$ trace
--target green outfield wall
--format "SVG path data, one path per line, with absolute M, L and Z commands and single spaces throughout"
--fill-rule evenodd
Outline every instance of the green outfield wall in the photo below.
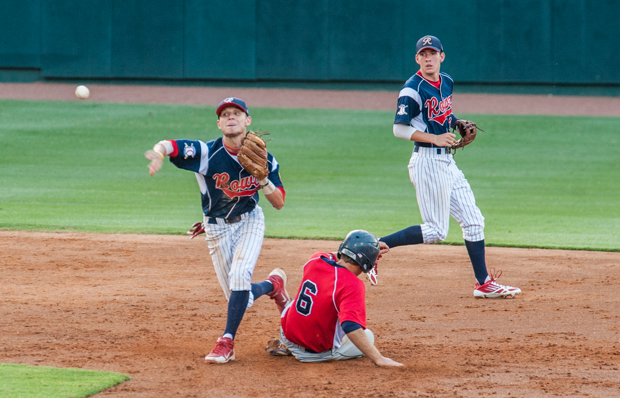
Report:
M 224 2 L 211 0 L 1 0 L 0 5 L 0 71 L 34 71 L 39 79 L 162 79 L 185 80 L 401 82 L 417 69 L 414 58 L 416 39 L 428 33 L 442 38 L 447 57 L 443 68 L 461 83 L 620 84 L 620 46 L 616 38 L 620 9 L 619 0 L 449 0 L 442 1 L 330 0 L 233 0 Z

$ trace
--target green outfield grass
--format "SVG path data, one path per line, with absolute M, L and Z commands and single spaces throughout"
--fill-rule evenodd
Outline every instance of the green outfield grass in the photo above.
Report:
M 70 397 L 74 398 L 87 397 L 98 393 L 106 389 L 130 379 L 128 376 L 118 373 L 104 372 L 79 369 L 61 369 L 49 367 L 39 367 L 17 364 L 0 364 L 0 397 L 38 398 L 63 398 Z
M 26 230 L 177 234 L 185 232 L 192 223 L 201 219 L 199 192 L 194 175 L 167 163 L 157 176 L 149 177 L 143 153 L 163 138 L 213 139 L 220 136 L 213 107 L 1 100 L 0 105 L 0 228 Z M 489 245 L 610 250 L 620 250 L 620 164 L 618 118 L 479 115 L 458 115 L 475 120 L 484 130 L 474 144 L 457 153 L 456 160 L 471 184 L 486 221 L 486 240 Z M 276 212 L 263 197 L 261 203 L 266 214 L 268 237 L 341 239 L 350 229 L 364 228 L 380 236 L 421 222 L 413 187 L 409 181 L 407 166 L 413 144 L 392 136 L 393 112 L 373 111 L 251 108 L 253 128 L 271 132 L 268 146 L 281 165 L 281 175 L 287 192 L 285 208 Z M 462 243 L 460 227 L 453 221 L 446 243 Z

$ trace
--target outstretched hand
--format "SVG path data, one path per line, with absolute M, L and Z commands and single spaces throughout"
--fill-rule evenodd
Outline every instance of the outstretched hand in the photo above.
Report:
M 149 150 L 145 152 L 145 158 L 151 161 L 148 166 L 150 175 L 152 176 L 159 171 L 163 164 L 163 160 L 160 154 L 157 152 L 153 150 Z
M 381 357 L 375 361 L 375 364 L 379 366 L 405 366 L 401 363 L 399 363 L 389 358 L 385 357 Z

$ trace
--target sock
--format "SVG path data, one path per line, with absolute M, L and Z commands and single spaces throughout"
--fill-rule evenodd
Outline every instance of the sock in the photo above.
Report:
M 261 296 L 272 292 L 274 288 L 272 283 L 269 281 L 262 281 L 264 282 L 256 283 L 252 283 L 251 285 L 251 289 L 254 299 L 255 300 Z
M 472 242 L 465 240 L 465 244 L 471 261 L 476 279 L 480 285 L 484 284 L 488 276 L 485 259 L 485 245 L 484 240 Z
M 228 305 L 228 310 L 226 327 L 224 335 L 229 334 L 231 335 L 233 339 L 242 320 L 248 304 L 250 291 L 232 291 L 231 294 Z
M 379 240 L 384 242 L 391 248 L 399 246 L 407 245 L 411 245 L 423 243 L 423 237 L 421 227 L 420 225 L 415 225 L 396 232 L 390 235 L 380 238 Z

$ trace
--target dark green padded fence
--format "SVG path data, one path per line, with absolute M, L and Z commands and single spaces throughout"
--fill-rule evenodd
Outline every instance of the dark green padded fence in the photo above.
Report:
M 442 38 L 446 54 L 443 70 L 464 83 L 620 84 L 620 46 L 615 36 L 620 13 L 620 0 L 446 0 L 441 2 L 389 0 L 233 0 L 225 2 L 210 0 L 1 0 L 0 5 L 0 69 L 38 68 L 42 78 L 166 79 L 262 81 L 266 80 L 317 81 L 401 82 L 417 70 L 415 62 L 415 43 L 421 35 L 432 34 Z

